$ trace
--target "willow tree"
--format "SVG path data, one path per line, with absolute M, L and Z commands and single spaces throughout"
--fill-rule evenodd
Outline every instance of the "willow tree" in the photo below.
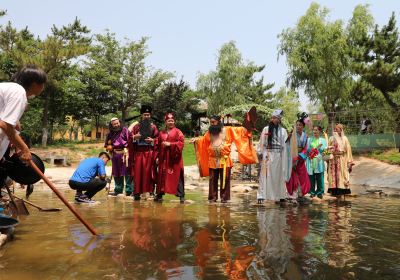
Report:
M 223 45 L 219 51 L 218 59 L 216 69 L 217 70 L 211 71 L 207 74 L 200 75 L 197 81 L 197 90 L 203 94 L 208 106 L 208 114 L 212 115 L 221 113 L 226 108 L 246 103 L 264 103 L 270 96 L 269 90 L 274 84 L 264 84 L 263 78 L 256 79 L 255 75 L 259 74 L 264 70 L 265 66 L 260 66 L 256 65 L 252 62 L 245 62 L 240 52 L 233 41 Z
M 278 48 L 280 55 L 284 55 L 289 69 L 287 75 L 287 81 L 290 87 L 294 89 L 304 89 L 304 91 L 311 101 L 320 103 L 329 117 L 329 121 L 332 122 L 336 112 L 342 108 L 347 104 L 352 82 L 349 64 L 350 64 L 346 33 L 342 21 L 338 20 L 332 22 L 328 21 L 328 15 L 329 11 L 315 3 L 312 3 L 305 15 L 300 18 L 295 27 L 286 29 L 279 35 L 280 40 L 280 44 Z

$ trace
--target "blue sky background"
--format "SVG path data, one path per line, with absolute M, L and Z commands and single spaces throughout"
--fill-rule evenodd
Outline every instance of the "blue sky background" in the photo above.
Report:
M 154 67 L 174 72 L 178 78 L 182 77 L 194 87 L 197 75 L 215 69 L 217 53 L 223 43 L 234 40 L 242 53 L 244 59 L 267 66 L 263 74 L 267 83 L 275 82 L 274 91 L 285 84 L 287 70 L 284 57 L 277 59 L 278 34 L 284 29 L 295 25 L 299 17 L 303 15 L 313 1 L 287 0 L 272 1 L 260 0 L 149 0 L 124 0 L 39 0 L 35 1 L 19 0 L 1 0 L 0 9 L 7 9 L 7 15 L 0 19 L 0 25 L 10 21 L 19 29 L 28 26 L 30 31 L 43 38 L 49 33 L 52 25 L 61 26 L 70 23 L 77 17 L 95 33 L 102 33 L 106 28 L 115 33 L 120 40 L 126 37 L 134 41 L 143 36 L 150 37 L 149 48 L 152 53 L 146 62 Z M 400 0 L 357 1 L 353 0 L 326 0 L 317 2 L 331 11 L 330 16 L 331 20 L 342 19 L 347 23 L 355 6 L 368 3 L 375 20 L 379 25 L 386 24 L 393 10 L 400 21 Z M 307 99 L 301 93 L 301 98 L 304 109 Z

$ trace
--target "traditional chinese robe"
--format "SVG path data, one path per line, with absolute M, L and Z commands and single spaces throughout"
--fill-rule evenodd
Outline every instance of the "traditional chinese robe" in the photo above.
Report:
M 178 185 L 183 183 L 183 175 L 184 169 L 182 156 L 182 152 L 184 145 L 184 135 L 178 128 L 174 127 L 173 129 L 161 131 L 158 138 L 158 172 L 157 189 L 157 193 L 166 193 L 180 196 L 184 196 L 183 189 L 183 184 L 178 192 Z M 170 143 L 170 146 L 163 146 L 162 143 L 166 141 Z
M 157 127 L 153 124 L 151 124 L 151 135 L 150 137 L 154 139 L 154 143 L 146 145 L 140 143 L 140 140 L 134 140 L 134 136 L 140 132 L 140 122 L 133 127 L 132 131 L 129 135 L 129 165 L 131 178 L 133 178 L 134 184 L 134 195 L 139 195 L 146 192 L 153 192 L 154 185 L 156 181 L 155 166 L 155 160 L 157 156 L 158 138 L 159 133 Z

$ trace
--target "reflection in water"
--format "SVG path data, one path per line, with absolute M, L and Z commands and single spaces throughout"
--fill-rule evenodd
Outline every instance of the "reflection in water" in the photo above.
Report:
M 223 276 L 232 279 L 247 279 L 245 274 L 254 257 L 254 246 L 241 246 L 234 249 L 230 242 L 232 227 L 231 223 L 230 208 L 224 206 L 220 207 L 211 203 L 208 208 L 208 223 L 206 227 L 198 230 L 196 234 L 197 245 L 194 252 L 196 263 L 199 269 L 197 276 L 201 278 L 216 278 Z
M 240 198 L 227 205 L 204 203 L 203 198 L 194 204 L 183 205 L 166 200 L 163 204 L 143 201 L 139 203 L 123 200 L 104 198 L 100 206 L 76 206 L 83 215 L 103 235 L 94 239 L 66 210 L 59 213 L 33 212 L 22 220 L 16 231 L 15 241 L 0 250 L 0 279 L 196 279 L 400 279 L 400 220 L 398 216 L 400 209 L 400 199 L 361 197 L 346 202 L 282 208 L 278 206 L 254 207 L 247 200 Z M 43 201 L 41 192 L 34 192 L 33 202 Z M 43 205 L 49 207 L 59 207 L 57 205 Z M 72 191 L 68 196 L 73 199 Z
M 139 252 L 137 262 L 133 261 L 136 270 L 146 270 L 146 266 L 151 268 L 148 274 L 153 274 L 155 269 L 157 275 L 163 278 L 169 278 L 173 276 L 179 277 L 181 273 L 179 270 L 180 265 L 177 260 L 178 256 L 177 246 L 182 242 L 182 232 L 181 223 L 183 211 L 179 206 L 165 208 L 157 223 L 150 217 L 157 214 L 155 212 L 143 211 L 139 208 L 134 214 L 132 223 L 130 244 L 134 247 L 128 247 L 129 250 L 133 250 Z M 148 259 L 148 263 L 142 263 L 139 259 Z
M 276 208 L 269 209 L 259 208 L 257 210 L 257 218 L 259 226 L 259 240 L 258 244 L 260 249 L 253 267 L 258 276 L 264 279 L 275 279 L 275 277 L 283 277 L 286 272 L 290 270 L 291 272 L 291 279 L 295 279 L 299 274 L 297 265 L 292 261 L 293 251 L 293 247 L 292 242 L 297 245 L 302 243 L 304 236 L 298 235 L 298 230 L 307 225 L 300 224 L 294 219 L 292 210 L 287 212 L 284 209 Z M 293 232 L 289 231 L 291 226 L 294 230 Z

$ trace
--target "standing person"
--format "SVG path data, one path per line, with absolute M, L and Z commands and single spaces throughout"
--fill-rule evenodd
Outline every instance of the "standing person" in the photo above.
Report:
M 218 199 L 218 181 L 220 181 L 220 195 L 222 203 L 226 203 L 230 198 L 230 187 L 231 169 L 233 165 L 230 155 L 233 141 L 238 149 L 239 161 L 243 164 L 250 164 L 257 163 L 257 157 L 251 142 L 252 132 L 243 127 L 224 127 L 219 116 L 211 116 L 209 130 L 201 137 L 191 139 L 191 143 L 195 143 L 196 155 L 198 162 L 201 177 L 209 176 L 209 191 L 208 200 L 215 203 Z
M 80 162 L 80 163 L 75 171 L 69 181 L 69 185 L 72 189 L 76 190 L 75 202 L 80 203 L 91 203 L 95 201 L 90 200 L 94 195 L 105 187 L 107 183 L 106 178 L 106 174 L 105 167 L 110 159 L 110 156 L 105 152 L 101 152 L 97 158 L 96 157 L 88 158 Z M 85 191 L 85 194 L 82 192 Z
M 272 114 L 271 121 L 263 130 L 261 134 L 259 143 L 257 147 L 257 152 L 262 159 L 257 197 L 258 203 L 263 203 L 265 199 L 277 202 L 284 202 L 286 197 L 286 190 L 285 181 L 289 180 L 291 169 L 291 159 L 289 149 L 289 143 L 287 143 L 288 135 L 286 129 L 281 126 L 281 120 L 283 116 L 283 111 L 280 109 L 276 109 Z
M 306 162 L 307 170 L 310 179 L 311 185 L 310 197 L 316 196 L 321 199 L 323 198 L 324 190 L 324 179 L 325 165 L 323 157 L 323 152 L 327 149 L 327 144 L 324 136 L 322 136 L 323 132 L 321 126 L 313 126 L 313 137 L 308 138 L 307 151 L 308 157 Z
M 149 192 L 149 193 L 153 192 L 156 179 L 155 170 L 155 160 L 157 156 L 158 130 L 156 126 L 151 121 L 151 114 L 152 110 L 151 106 L 146 105 L 142 105 L 140 110 L 141 116 L 140 122 L 133 127 L 132 131 L 129 135 L 129 144 L 128 142 L 129 153 L 130 175 L 134 183 L 134 200 L 140 200 L 142 193 Z
M 328 192 L 334 195 L 342 195 L 351 193 L 350 188 L 350 173 L 352 170 L 353 163 L 352 152 L 350 144 L 347 138 L 344 133 L 342 124 L 336 124 L 333 135 L 329 140 L 329 146 L 331 150 L 333 155 L 333 159 L 330 159 L 328 163 Z
M 306 167 L 307 149 L 307 141 L 308 137 L 304 130 L 305 123 L 304 120 L 309 116 L 305 113 L 301 114 L 296 122 L 296 138 L 297 143 L 298 155 L 294 160 L 291 173 L 290 180 L 286 184 L 287 191 L 289 196 L 293 196 L 299 200 L 310 191 L 310 182 Z
M 29 149 L 17 132 L 16 133 L 15 127 L 19 121 L 28 104 L 27 100 L 39 95 L 43 90 L 48 77 L 45 72 L 35 66 L 27 66 L 23 68 L 12 77 L 12 82 L 6 82 L 0 83 L 0 160 L 2 159 L 7 149 L 10 142 L 14 144 L 19 151 L 20 158 L 24 161 L 28 161 L 32 158 Z
M 133 188 L 132 184 L 131 179 L 127 171 L 127 151 L 129 135 L 127 127 L 122 127 L 119 118 L 112 118 L 109 125 L 109 129 L 110 131 L 107 135 L 104 146 L 107 150 L 112 156 L 111 163 L 112 161 L 112 175 L 114 178 L 115 186 L 114 191 L 111 195 L 115 196 L 123 193 L 124 185 L 124 178 L 125 180 L 125 192 L 126 196 L 130 196 L 133 192 Z
M 164 118 L 166 126 L 166 129 L 161 131 L 158 138 L 158 169 L 157 192 L 155 200 L 162 201 L 162 196 L 166 193 L 175 195 L 180 198 L 180 202 L 184 203 L 184 169 L 182 155 L 184 144 L 184 135 L 179 129 L 175 127 L 175 119 L 173 113 L 167 113 Z
M 360 130 L 361 134 L 367 134 L 371 132 L 371 128 L 370 128 L 372 124 L 372 122 L 365 116 L 367 115 L 363 115 L 362 119 L 361 124 Z

